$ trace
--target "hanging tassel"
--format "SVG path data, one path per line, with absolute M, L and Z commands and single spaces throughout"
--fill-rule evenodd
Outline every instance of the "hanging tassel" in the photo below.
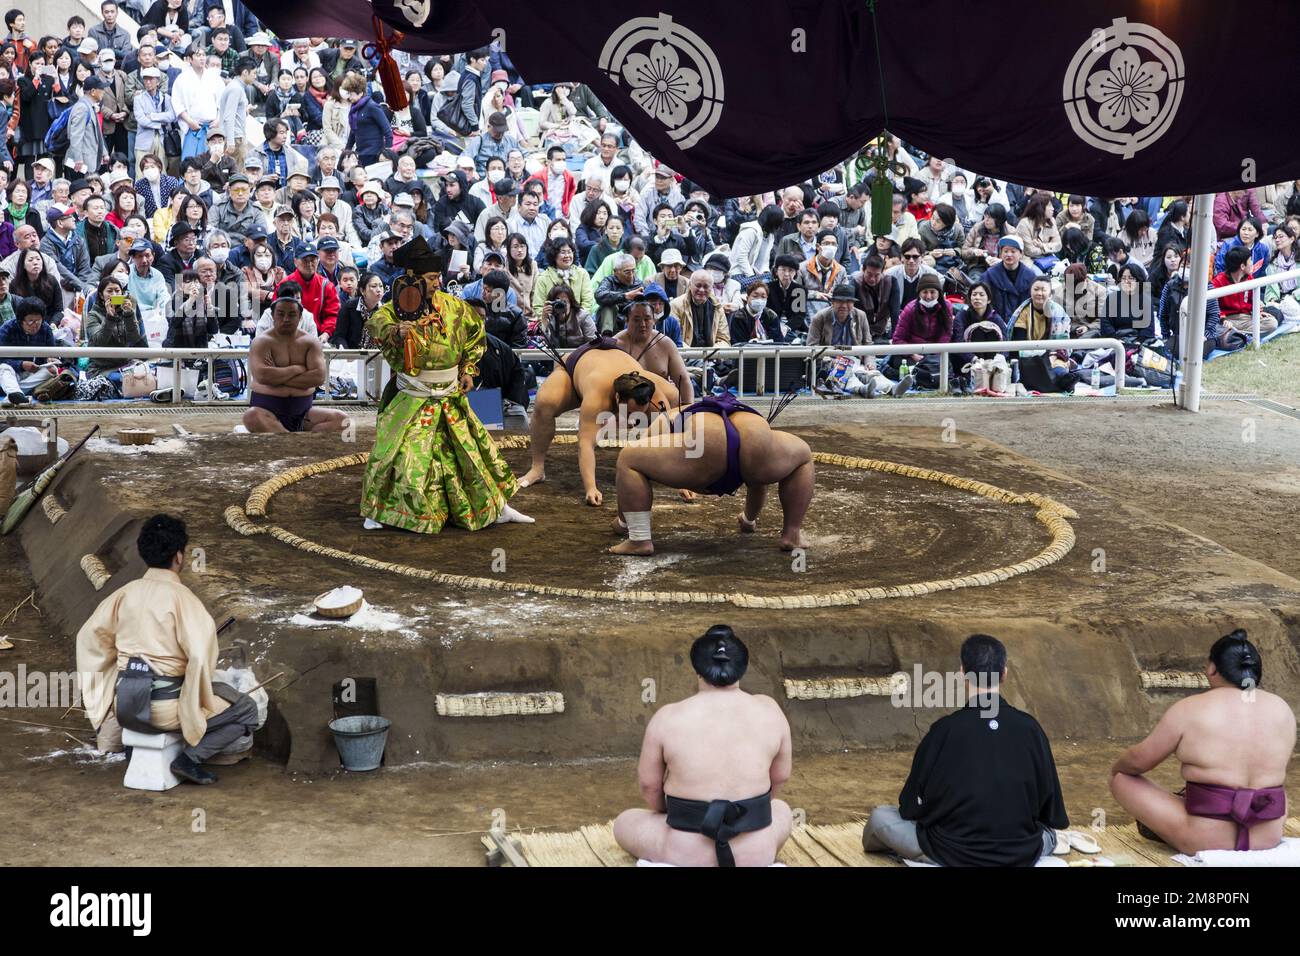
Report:
M 386 38 L 384 24 L 376 14 L 371 18 L 376 38 L 375 43 L 367 45 L 379 59 L 377 70 L 389 108 L 395 112 L 405 109 L 409 102 L 399 69 L 391 54 L 392 47 L 404 40 L 404 34 L 399 31 L 393 31 L 390 38 Z
M 874 236 L 889 235 L 893 228 L 893 184 L 886 170 L 877 165 L 875 179 L 871 189 L 872 217 L 871 227 Z

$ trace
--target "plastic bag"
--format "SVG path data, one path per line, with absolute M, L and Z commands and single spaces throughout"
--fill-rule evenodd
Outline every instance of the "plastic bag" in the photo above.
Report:
M 213 672 L 212 679 L 214 683 L 226 683 L 241 693 L 249 694 L 257 707 L 258 717 L 257 729 L 261 729 L 266 722 L 269 703 L 269 697 L 265 688 L 257 686 L 260 682 L 251 669 L 233 667 L 227 670 L 218 670 Z M 250 692 L 251 687 L 256 689 Z

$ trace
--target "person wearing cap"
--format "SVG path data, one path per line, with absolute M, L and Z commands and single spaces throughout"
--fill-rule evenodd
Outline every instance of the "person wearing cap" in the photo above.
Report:
M 319 252 L 314 244 L 300 241 L 293 248 L 293 261 L 295 268 L 277 288 L 277 293 L 289 282 L 296 283 L 302 290 L 301 301 L 304 308 L 312 313 L 315 318 L 318 337 L 322 343 L 328 343 L 334 332 L 338 317 L 340 305 L 336 286 L 319 272 Z
M 85 240 L 76 233 L 76 211 L 70 206 L 51 204 L 46 213 L 46 219 L 49 227 L 40 243 L 41 252 L 57 260 L 61 266 L 60 272 L 73 274 L 82 286 L 91 282 L 91 262 Z
M 675 172 L 663 163 L 654 169 L 653 180 L 653 188 L 647 189 L 641 194 L 635 210 L 633 224 L 635 233 L 648 238 L 655 230 L 654 210 L 661 204 L 667 204 L 675 213 L 683 208 L 685 200 L 675 180 Z
M 96 68 L 99 53 L 98 43 L 93 39 L 86 37 L 80 41 L 76 48 L 77 55 L 74 59 L 74 71 L 76 65 L 83 65 L 89 70 L 93 72 Z
M 110 47 L 101 52 L 98 62 L 98 75 L 105 85 L 104 96 L 100 106 L 103 119 L 102 130 L 106 143 L 111 154 L 125 154 L 128 149 L 128 131 L 126 122 L 132 115 L 132 105 L 127 95 L 125 74 L 120 72 L 117 53 Z
M 319 256 L 319 262 L 318 271 L 342 293 L 340 280 L 344 269 L 350 265 L 343 261 L 342 251 L 342 245 L 333 232 L 337 227 L 331 220 L 328 233 L 322 232 L 317 238 L 316 245 Z
M 161 166 L 166 161 L 164 135 L 176 122 L 175 105 L 165 88 L 162 71 L 156 66 L 141 66 L 137 73 L 128 78 L 127 94 L 133 98 L 132 107 L 136 129 L 134 148 L 135 169 L 142 173 L 144 156 L 150 155 L 156 158 Z
M 962 338 L 962 327 L 943 295 L 943 280 L 939 275 L 926 273 L 919 278 L 917 298 L 903 309 L 893 331 L 891 344 L 936 344 L 957 341 Z M 909 360 L 916 380 L 922 388 L 937 388 L 939 383 L 939 355 L 915 353 L 909 356 L 889 356 L 889 369 L 897 369 L 903 360 Z
M 251 184 L 248 177 L 241 172 L 235 172 L 226 182 L 225 201 L 216 203 L 213 207 L 210 222 L 213 228 L 221 230 L 231 236 L 235 242 L 242 242 L 249 230 L 256 224 L 265 224 L 263 216 L 254 206 L 251 200 Z
M 671 247 L 663 250 L 659 260 L 659 271 L 652 276 L 651 281 L 660 287 L 670 300 L 686 292 L 683 274 L 685 267 L 685 261 L 680 250 Z
M 321 50 L 318 54 L 322 68 L 331 80 L 337 80 L 350 70 L 364 75 L 368 73 L 368 67 L 358 55 L 359 45 L 357 39 L 345 38 L 340 40 L 338 47 Z
M 163 310 L 170 293 L 167 282 L 160 271 L 154 267 L 154 246 L 146 239 L 138 239 L 132 245 L 130 251 L 132 267 L 128 282 L 127 291 L 142 311 Z
M 1001 238 L 997 245 L 999 261 L 985 272 L 982 278 L 989 285 L 992 292 L 992 307 L 999 315 L 1009 317 L 1015 314 L 1021 305 L 1029 296 L 1033 283 L 1043 273 L 1031 262 L 1023 259 L 1023 242 L 1018 236 L 1008 235 Z
M 276 264 L 288 271 L 292 271 L 294 254 L 298 239 L 294 229 L 296 216 L 293 210 L 287 204 L 277 204 L 271 217 L 272 228 L 266 243 L 276 257 Z
M 479 199 L 470 194 L 469 185 L 463 171 L 456 169 L 445 174 L 441 180 L 441 189 L 439 197 L 432 207 L 433 226 L 436 231 L 441 232 L 455 219 L 460 218 L 468 225 L 476 224 L 485 207 Z
M 82 94 L 71 108 L 67 122 L 68 148 L 64 158 L 64 168 L 83 174 L 97 172 L 108 160 L 110 155 L 101 126 L 100 115 L 100 106 L 105 94 L 106 85 L 100 76 L 91 75 L 82 82 Z
M 477 217 L 474 228 L 474 237 L 477 242 L 483 242 L 487 222 L 495 217 L 500 217 L 508 223 L 516 207 L 518 195 L 518 188 L 513 178 L 506 175 L 494 184 L 495 201 L 484 209 Z
M 829 305 L 816 312 L 811 319 L 807 345 L 846 349 L 872 344 L 872 336 L 866 313 L 856 307 L 856 291 L 850 283 L 844 282 L 832 289 Z M 819 394 L 842 392 L 871 398 L 891 390 L 895 396 L 904 394 L 913 383 L 910 377 L 896 385 L 879 372 L 875 356 L 843 356 L 819 364 L 817 390 Z
M 469 157 L 473 162 L 475 169 L 479 176 L 485 175 L 488 160 L 494 158 L 506 160 L 512 150 L 520 150 L 522 146 L 519 140 L 509 133 L 509 121 L 505 114 L 498 111 L 488 114 L 485 131 L 469 138 L 461 155 Z
M 228 179 L 239 169 L 235 159 L 227 153 L 227 143 L 225 135 L 219 127 L 213 127 L 208 134 L 208 151 L 203 157 L 194 157 L 201 161 L 200 176 L 211 188 L 212 192 L 207 198 L 220 201 L 224 194 Z

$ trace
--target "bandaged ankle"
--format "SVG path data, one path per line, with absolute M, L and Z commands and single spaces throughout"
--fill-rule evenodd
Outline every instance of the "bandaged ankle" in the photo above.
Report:
M 623 516 L 628 530 L 628 538 L 632 541 L 648 541 L 652 539 L 651 528 L 651 511 L 642 512 L 624 512 Z

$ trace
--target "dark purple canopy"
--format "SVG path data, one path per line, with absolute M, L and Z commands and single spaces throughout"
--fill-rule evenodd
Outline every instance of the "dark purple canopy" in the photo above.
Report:
M 1039 0 L 974 3 L 969 0 L 878 0 L 875 19 L 866 0 L 749 0 L 727 3 L 633 0 L 564 0 L 559 4 L 421 0 L 319 0 L 309 4 L 248 0 L 255 13 L 282 37 L 321 35 L 373 38 L 372 13 L 407 36 L 400 48 L 413 53 L 457 53 L 498 39 L 529 82 L 585 82 L 653 155 L 724 196 L 754 193 L 806 179 L 844 160 L 883 129 L 963 167 L 1026 185 L 1100 196 L 1190 194 L 1300 178 L 1300 147 L 1290 72 L 1300 53 L 1300 4 L 1292 0 L 1256 0 L 1241 9 L 1217 0 L 1075 0 L 1045 8 Z

